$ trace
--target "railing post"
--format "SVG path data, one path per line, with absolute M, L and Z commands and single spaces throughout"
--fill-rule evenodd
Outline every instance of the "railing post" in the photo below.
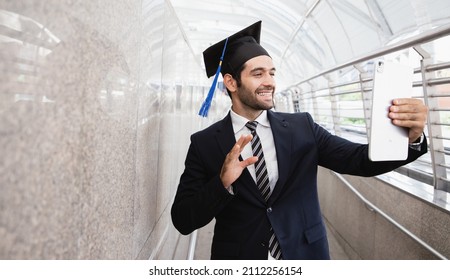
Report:
M 436 88 L 429 85 L 428 81 L 436 77 L 435 72 L 427 71 L 427 67 L 433 63 L 433 62 L 428 52 L 419 45 L 414 47 L 415 51 L 422 56 L 420 63 L 422 82 L 422 86 L 424 99 L 424 103 L 427 105 L 429 109 L 427 126 L 428 130 L 430 152 L 431 158 L 431 164 L 433 171 L 433 185 L 435 189 L 445 190 L 445 182 L 439 178 L 447 178 L 445 164 L 445 154 L 438 152 L 444 150 L 444 145 L 441 138 L 442 134 L 441 126 L 439 125 L 440 121 L 440 113 L 434 109 L 438 107 L 438 102 L 436 97 Z
M 325 76 L 328 81 L 328 88 L 330 97 L 331 107 L 332 120 L 333 124 L 334 133 L 339 136 L 342 136 L 342 133 L 340 123 L 340 111 L 338 108 L 339 101 L 339 97 L 335 94 L 336 92 L 336 88 L 332 86 L 333 82 L 331 78 L 327 76 Z
M 370 73 L 364 69 L 359 65 L 354 65 L 355 69 L 357 69 L 360 73 L 359 77 L 359 81 L 362 101 L 363 103 L 364 117 L 366 121 L 365 121 L 367 140 L 369 143 L 370 135 L 371 118 L 372 96 L 372 91 L 367 90 L 367 88 L 372 88 L 373 76 L 374 75 Z
M 189 243 L 188 251 L 187 256 L 187 260 L 194 260 L 194 258 L 196 246 L 198 231 L 199 230 L 196 230 L 192 232 L 190 236 Z
M 310 86 L 311 97 L 311 101 L 313 112 L 311 113 L 316 121 L 319 117 L 318 112 L 319 112 L 318 108 L 317 101 L 316 93 L 314 84 L 312 82 L 308 82 L 308 83 Z

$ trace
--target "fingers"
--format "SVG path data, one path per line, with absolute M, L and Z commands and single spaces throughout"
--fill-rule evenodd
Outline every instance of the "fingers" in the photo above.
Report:
M 241 136 L 238 141 L 237 143 L 237 145 L 238 143 L 241 148 L 240 150 L 241 152 L 243 148 L 250 142 L 251 142 L 251 141 L 253 137 L 251 134 L 247 134 L 249 135 L 241 135 Z
M 424 103 L 423 104 L 422 100 L 410 98 L 408 99 L 397 99 L 393 100 L 392 104 L 393 104 L 390 108 L 390 112 L 397 113 L 404 113 L 421 114 L 425 113 L 426 114 L 428 110 Z
M 428 108 L 424 105 L 422 101 L 418 99 L 408 98 L 403 99 L 397 99 L 393 100 L 393 104 L 390 108 L 389 116 L 393 121 L 394 124 L 405 127 L 424 127 L 427 117 Z
M 395 99 L 392 101 L 393 105 L 399 105 L 397 106 L 408 104 L 423 104 L 422 100 L 413 98 L 397 98 L 399 99 Z
M 233 159 L 237 159 L 246 145 L 250 142 L 252 138 L 253 138 L 251 134 L 247 135 L 241 135 L 241 136 L 233 147 L 231 151 L 230 152 L 230 156 L 234 157 L 233 158 Z
M 416 113 L 425 112 L 427 111 L 427 107 L 425 105 L 422 100 L 413 98 L 402 98 L 400 99 L 394 99 L 390 108 L 391 113 L 392 112 L 412 112 Z
M 257 156 L 253 156 L 251 157 L 250 157 L 242 161 L 241 162 L 241 166 L 244 168 L 257 162 L 258 158 Z
M 239 161 L 239 157 L 243 150 L 246 145 L 252 140 L 253 136 L 250 134 L 246 135 L 241 135 L 241 136 L 236 143 L 230 152 L 229 156 L 227 156 L 228 160 L 231 161 L 235 161 L 239 162 L 240 166 L 243 168 L 247 167 L 249 165 L 254 164 L 257 160 L 258 158 L 254 156 L 249 158 L 242 161 Z
M 220 177 L 224 186 L 226 187 L 231 185 L 241 174 L 243 170 L 249 165 L 253 164 L 257 161 L 258 157 L 250 157 L 242 161 L 240 161 L 239 157 L 243 149 L 252 139 L 252 135 L 242 135 L 238 140 L 226 157 L 223 165 L 221 170 Z
M 389 116 L 394 124 L 398 126 L 409 128 L 409 134 L 410 142 L 413 142 L 421 136 L 423 132 L 426 123 L 428 111 L 428 107 L 424 104 L 422 100 L 419 99 L 409 98 L 394 99 L 389 109 Z

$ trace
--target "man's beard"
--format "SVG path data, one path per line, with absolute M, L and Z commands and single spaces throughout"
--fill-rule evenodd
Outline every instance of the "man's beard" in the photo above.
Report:
M 272 109 L 274 105 L 273 100 L 273 96 L 274 88 L 272 87 L 260 87 L 254 92 L 251 91 L 243 85 L 239 88 L 239 96 L 241 100 L 242 103 L 251 108 L 255 110 L 267 110 Z M 272 98 L 272 101 L 269 106 L 267 103 L 262 102 L 257 99 L 257 96 L 268 96 L 269 94 Z

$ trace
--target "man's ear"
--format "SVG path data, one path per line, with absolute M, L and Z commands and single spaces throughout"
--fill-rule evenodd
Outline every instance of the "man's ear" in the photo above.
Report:
M 223 82 L 227 89 L 231 92 L 235 92 L 237 89 L 237 83 L 235 79 L 229 74 L 225 74 L 223 78 Z

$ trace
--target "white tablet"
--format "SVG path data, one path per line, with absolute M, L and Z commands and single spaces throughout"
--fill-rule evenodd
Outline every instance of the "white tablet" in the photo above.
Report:
M 374 69 L 374 73 L 371 118 L 369 141 L 369 157 L 372 161 L 405 160 L 408 155 L 408 129 L 396 126 L 392 122 L 388 116 L 389 108 L 392 104 L 392 100 L 396 98 L 408 98 L 412 96 L 413 69 L 412 67 L 395 62 L 379 60 L 375 62 Z

